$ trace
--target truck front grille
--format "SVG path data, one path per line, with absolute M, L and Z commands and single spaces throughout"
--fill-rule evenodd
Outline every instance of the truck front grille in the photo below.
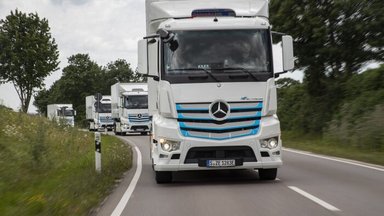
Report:
M 106 124 L 113 124 L 114 123 L 114 119 L 113 121 L 112 117 L 108 116 L 109 117 L 104 116 L 100 116 L 99 119 L 101 123 Z
M 151 119 L 151 117 L 147 114 L 129 114 L 128 117 L 129 121 L 135 123 L 146 123 L 150 121 Z
M 257 160 L 253 151 L 250 147 L 246 146 L 232 146 L 228 147 L 196 147 L 192 148 L 189 150 L 185 159 L 185 164 L 197 163 L 202 160 L 223 159 L 240 159 L 244 162 L 256 162 Z
M 241 137 L 243 136 L 256 135 L 259 130 L 260 121 L 261 117 L 262 103 L 261 101 L 249 101 L 243 102 L 228 102 L 230 112 L 229 116 L 223 120 L 215 120 L 211 115 L 209 111 L 210 103 L 180 103 L 176 104 L 176 108 L 178 115 L 179 128 L 183 136 L 188 137 L 207 139 L 222 140 Z

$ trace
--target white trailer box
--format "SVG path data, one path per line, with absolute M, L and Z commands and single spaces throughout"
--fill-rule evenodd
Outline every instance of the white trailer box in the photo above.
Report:
M 122 135 L 129 133 L 137 133 L 146 134 L 150 131 L 151 127 L 151 117 L 148 112 L 148 89 L 146 83 L 117 83 L 111 86 L 112 115 L 114 122 L 114 130 L 115 134 Z
M 48 119 L 56 121 L 60 124 L 66 124 L 70 126 L 74 127 L 74 116 L 76 115 L 76 111 L 73 109 L 72 104 L 51 104 L 47 106 L 47 115 Z
M 89 130 L 92 131 L 96 131 L 102 129 L 106 130 L 104 129 L 112 130 L 114 123 L 111 112 L 111 96 L 107 95 L 103 95 L 101 99 L 100 98 L 100 103 L 97 103 L 97 99 L 96 101 L 94 94 L 86 97 L 86 119 L 88 120 L 89 124 Z
M 281 36 L 282 42 L 283 71 L 278 72 L 273 70 L 272 34 L 268 11 L 269 0 L 146 0 L 146 26 L 147 34 L 138 44 L 138 72 L 148 77 L 149 101 L 149 109 L 153 117 L 152 125 L 151 156 L 158 183 L 168 182 L 172 180 L 172 172 L 186 170 L 249 169 L 258 169 L 260 179 L 271 180 L 276 178 L 278 168 L 282 166 L 281 149 L 280 123 L 276 113 L 277 108 L 275 79 L 281 73 L 293 69 L 293 60 L 292 37 L 285 35 Z

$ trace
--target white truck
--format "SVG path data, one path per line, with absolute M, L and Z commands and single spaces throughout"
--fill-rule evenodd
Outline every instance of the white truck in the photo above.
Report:
M 279 119 L 276 114 L 277 107 L 275 78 L 281 74 L 293 69 L 294 63 L 292 37 L 283 33 L 272 32 L 269 21 L 269 0 L 146 0 L 146 36 L 138 42 L 138 72 L 148 77 L 149 101 L 149 112 L 152 116 L 151 155 L 153 168 L 156 173 L 156 182 L 161 183 L 172 182 L 172 172 L 187 170 L 256 169 L 261 180 L 272 180 L 276 178 L 278 168 L 282 166 L 281 150 L 282 144 Z M 274 71 L 273 64 L 275 60 L 272 49 L 272 37 L 274 33 L 281 39 L 279 56 L 282 60 L 283 71 Z
M 150 131 L 151 127 L 151 117 L 148 112 L 148 88 L 146 83 L 117 83 L 111 86 L 112 112 L 112 116 L 114 120 L 114 125 L 113 129 L 116 135 L 124 135 L 127 133 L 137 133 L 146 134 Z
M 111 96 L 107 95 L 103 95 L 97 102 L 97 96 L 92 95 L 86 97 L 86 119 L 88 120 L 89 124 L 89 130 L 91 131 L 106 130 L 112 130 L 113 128 L 114 123 L 111 112 Z
M 56 121 L 60 124 L 63 124 L 68 125 L 74 127 L 74 116 L 76 115 L 76 111 L 73 108 L 72 104 L 51 104 L 47 106 L 47 115 L 48 119 Z

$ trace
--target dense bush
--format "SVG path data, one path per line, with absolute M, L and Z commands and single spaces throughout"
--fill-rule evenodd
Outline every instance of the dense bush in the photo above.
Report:
M 330 121 L 329 126 L 326 130 L 325 135 L 334 139 L 346 145 L 353 145 L 355 146 L 378 150 L 383 149 L 384 145 L 384 65 L 379 68 L 367 71 L 361 74 L 353 76 L 346 84 L 344 90 L 345 98 L 339 110 L 334 115 L 332 121 Z
M 320 98 L 311 96 L 307 93 L 306 88 L 307 83 L 299 83 L 287 78 L 278 80 L 277 83 L 279 87 L 278 94 L 278 114 L 281 121 L 282 129 L 286 131 L 295 131 L 301 133 L 307 133 L 319 135 L 332 140 L 341 145 L 348 145 L 366 149 L 383 150 L 384 146 L 384 64 L 376 69 L 371 69 L 359 74 L 356 74 L 346 81 L 338 83 L 331 80 L 328 83 L 326 96 Z

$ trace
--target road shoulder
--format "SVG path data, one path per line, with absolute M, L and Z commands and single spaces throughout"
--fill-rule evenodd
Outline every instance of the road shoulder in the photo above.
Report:
M 96 216 L 100 216 L 111 215 L 112 213 L 123 196 L 125 192 L 129 186 L 136 172 L 137 168 L 137 158 L 138 156 L 135 150 L 135 146 L 132 144 L 127 140 L 122 137 L 117 137 L 119 138 L 125 143 L 130 146 L 131 146 L 133 155 L 132 160 L 132 165 L 131 169 L 126 172 L 117 184 L 115 188 L 111 192 L 104 200 L 95 211 L 92 215 Z

